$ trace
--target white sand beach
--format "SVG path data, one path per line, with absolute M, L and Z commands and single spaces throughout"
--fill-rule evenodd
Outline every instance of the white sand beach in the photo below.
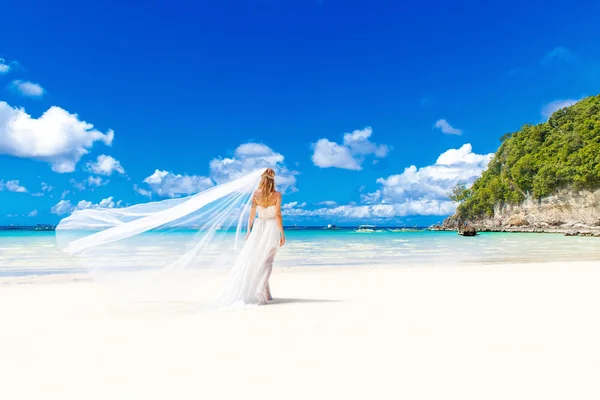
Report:
M 156 304 L 137 309 L 108 308 L 97 283 L 86 281 L 47 280 L 21 284 L 8 280 L 0 288 L 0 399 L 432 399 L 600 399 L 600 262 L 413 267 L 276 268 L 271 282 L 276 300 L 270 305 L 248 310 L 221 312 L 199 311 L 194 303 Z

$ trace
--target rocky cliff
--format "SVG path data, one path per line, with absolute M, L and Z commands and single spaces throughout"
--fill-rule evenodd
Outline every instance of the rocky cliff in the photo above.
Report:
M 574 191 L 562 189 L 553 195 L 537 200 L 528 198 L 519 204 L 500 204 L 496 205 L 492 216 L 486 215 L 480 218 L 472 219 L 468 223 L 479 230 L 488 231 L 520 231 L 569 232 L 573 231 L 580 232 L 600 232 L 600 190 L 592 191 Z M 446 229 L 456 229 L 458 220 L 455 215 L 446 219 L 443 226 Z
M 546 122 L 536 125 L 524 125 L 519 131 L 502 136 L 500 147 L 481 176 L 469 188 L 464 184 L 456 185 L 449 197 L 459 203 L 456 214 L 445 221 L 443 228 L 455 229 L 459 222 L 465 222 L 482 230 L 557 231 L 575 230 L 585 232 L 600 231 L 600 95 L 585 98 L 572 106 L 557 111 Z

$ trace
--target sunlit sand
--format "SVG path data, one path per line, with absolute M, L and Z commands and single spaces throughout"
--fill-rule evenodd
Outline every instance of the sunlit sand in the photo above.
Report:
M 473 399 L 600 399 L 600 325 L 598 317 L 600 273 L 599 262 L 405 267 L 401 265 L 372 267 L 278 268 L 271 279 L 275 301 L 266 306 L 236 311 L 213 311 L 200 308 L 194 300 L 127 304 L 112 299 L 102 285 L 84 279 L 73 282 L 69 276 L 41 278 L 25 284 L 8 283 L 0 286 L 0 341 L 2 345 L 0 398 L 5 399 Z

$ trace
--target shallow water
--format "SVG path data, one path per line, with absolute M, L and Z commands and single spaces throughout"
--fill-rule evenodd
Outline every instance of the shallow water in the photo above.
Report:
M 287 244 L 278 252 L 275 267 L 308 266 L 382 265 L 414 266 L 423 265 L 524 262 L 600 260 L 600 239 L 591 237 L 566 237 L 556 234 L 508 233 L 482 233 L 475 237 L 462 237 L 453 232 L 392 232 L 385 230 L 380 232 L 358 233 L 349 229 L 332 230 L 290 230 L 286 232 Z M 56 243 L 55 232 L 0 231 L 0 277 L 63 274 L 85 272 L 86 268 L 75 259 L 62 252 Z M 176 232 L 162 235 L 159 241 L 147 241 L 131 248 L 126 262 L 133 265 L 140 259 L 151 260 L 154 267 L 162 266 L 166 261 L 182 253 L 195 239 L 193 232 Z

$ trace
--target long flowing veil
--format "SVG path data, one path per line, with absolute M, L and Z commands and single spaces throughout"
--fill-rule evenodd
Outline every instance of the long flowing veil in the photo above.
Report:
M 141 204 L 120 208 L 101 208 L 77 210 L 58 224 L 56 231 L 58 244 L 89 272 L 96 281 L 108 283 L 111 291 L 133 300 L 148 301 L 205 301 L 219 290 L 219 277 L 233 265 L 240 249 L 247 222 L 251 197 L 259 182 L 264 169 L 260 169 L 227 183 L 221 184 L 191 196 Z

